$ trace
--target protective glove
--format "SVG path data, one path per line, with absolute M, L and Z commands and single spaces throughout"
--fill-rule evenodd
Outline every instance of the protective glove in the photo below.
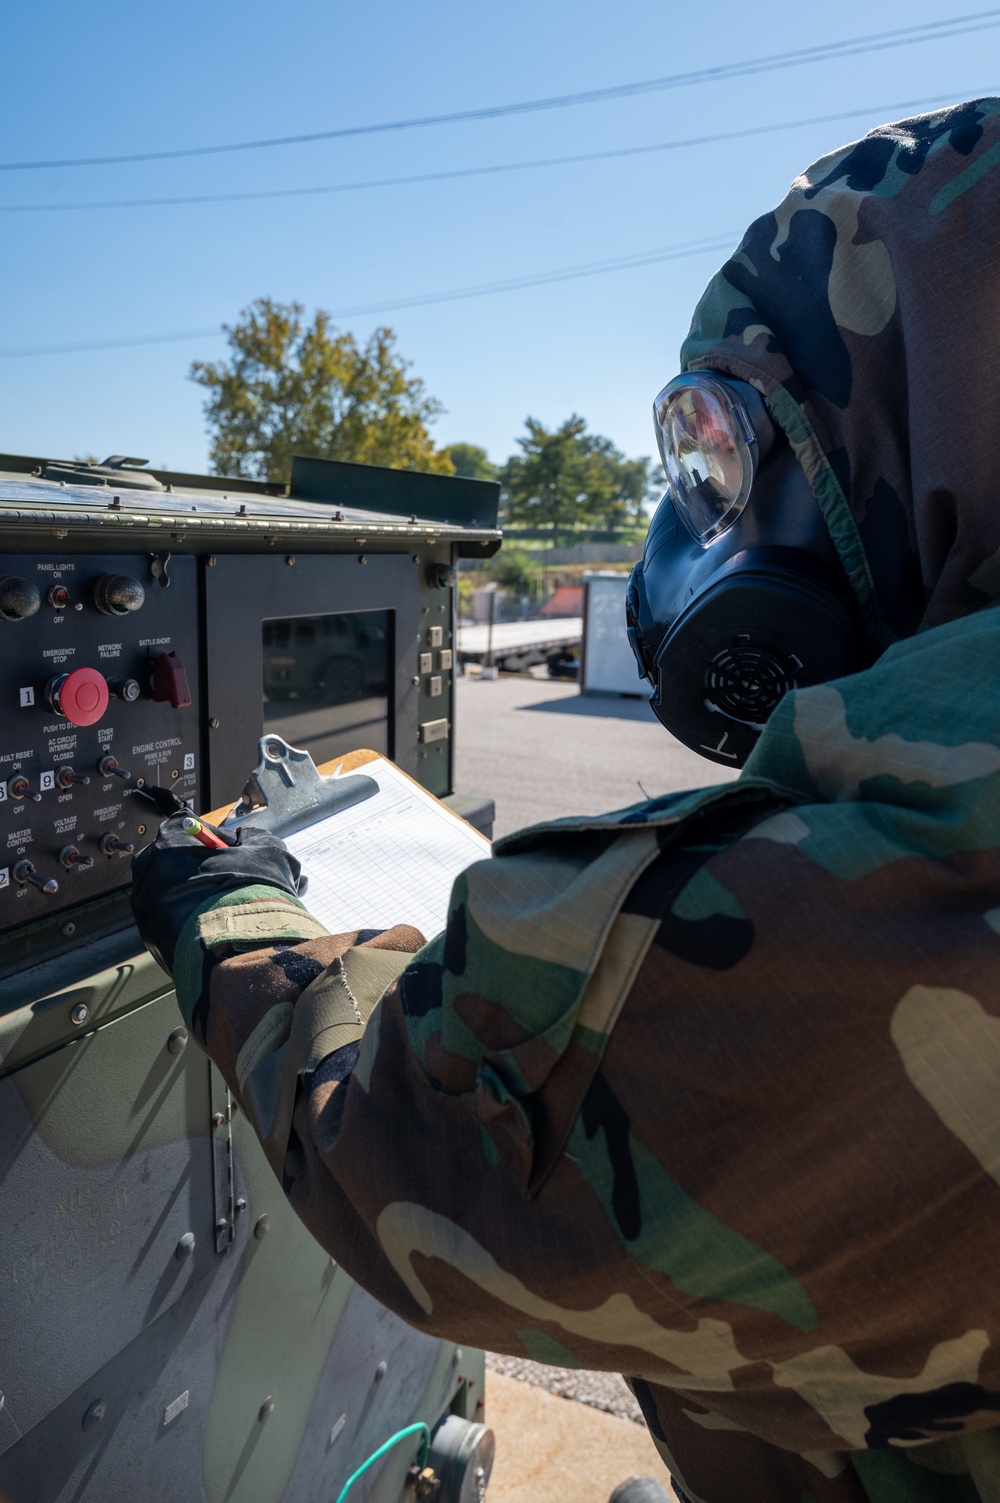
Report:
M 247 824 L 236 831 L 236 844 L 223 849 L 207 848 L 182 829 L 183 813 L 164 819 L 155 840 L 136 854 L 132 863 L 132 909 L 143 942 L 164 969 L 171 973 L 176 943 L 189 916 L 209 898 L 237 887 L 262 885 L 273 886 L 295 897 L 306 891 L 299 861 L 290 853 L 282 840 L 265 830 Z M 230 832 L 215 831 L 224 839 L 233 837 Z

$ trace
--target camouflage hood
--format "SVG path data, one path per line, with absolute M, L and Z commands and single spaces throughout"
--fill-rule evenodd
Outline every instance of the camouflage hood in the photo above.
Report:
M 821 159 L 796 179 L 780 207 L 756 220 L 703 295 L 681 353 L 683 368 L 708 367 L 749 381 L 764 394 L 793 445 L 829 524 L 877 650 L 900 636 L 965 615 L 1000 596 L 1000 513 L 997 470 L 1000 391 L 997 381 L 997 304 L 1000 291 L 1000 98 L 987 98 L 883 127 Z

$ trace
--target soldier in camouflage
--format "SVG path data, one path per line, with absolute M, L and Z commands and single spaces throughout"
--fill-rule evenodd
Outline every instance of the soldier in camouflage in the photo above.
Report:
M 253 1123 L 289 1200 L 321 1244 L 366 1288 L 415 1325 L 439 1335 L 551 1363 L 626 1373 L 680 1496 L 697 1503 L 995 1503 L 1000 1497 L 1000 618 L 997 379 L 1000 362 L 1000 100 L 988 99 L 880 129 L 808 169 L 777 210 L 758 220 L 706 291 L 683 351 L 683 365 L 726 373 L 761 392 L 808 477 L 858 604 L 873 667 L 782 698 L 738 781 L 595 818 L 560 820 L 509 837 L 455 884 L 447 930 L 425 945 L 413 930 L 329 935 L 310 916 L 281 845 L 253 857 L 170 847 L 170 831 L 135 862 L 139 925 L 171 965 L 183 1014 Z

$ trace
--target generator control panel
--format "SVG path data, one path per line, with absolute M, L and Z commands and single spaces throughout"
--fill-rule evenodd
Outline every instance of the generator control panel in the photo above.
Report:
M 323 763 L 361 746 L 381 752 L 471 820 L 470 796 L 452 790 L 457 559 L 496 551 L 498 486 L 487 482 L 313 459 L 294 459 L 288 484 L 150 470 L 142 462 L 114 456 L 100 464 L 0 455 L 0 984 L 19 1005 L 25 1000 L 14 981 L 31 966 L 64 964 L 64 979 L 90 963 L 87 948 L 136 945 L 129 902 L 132 854 L 154 838 L 163 815 L 186 805 L 200 814 L 237 802 L 267 728 Z
M 106 893 L 129 882 L 129 857 L 160 818 L 146 789 L 165 786 L 197 805 L 199 796 L 198 659 L 196 558 L 179 556 L 163 567 L 151 553 L 74 556 L 55 552 L 49 557 L 0 553 L 0 903 L 0 929 L 50 914 Z

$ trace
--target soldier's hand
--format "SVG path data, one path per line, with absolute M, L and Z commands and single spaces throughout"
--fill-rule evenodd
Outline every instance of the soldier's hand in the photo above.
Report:
M 189 916 L 208 899 L 234 888 L 264 884 L 297 896 L 306 890 L 300 864 L 278 837 L 249 824 L 236 831 L 236 844 L 221 849 L 205 847 L 182 829 L 183 813 L 165 818 L 154 841 L 136 854 L 132 864 L 133 886 L 131 907 L 143 941 L 160 964 L 171 972 L 177 940 Z M 233 836 L 217 831 L 225 839 Z

